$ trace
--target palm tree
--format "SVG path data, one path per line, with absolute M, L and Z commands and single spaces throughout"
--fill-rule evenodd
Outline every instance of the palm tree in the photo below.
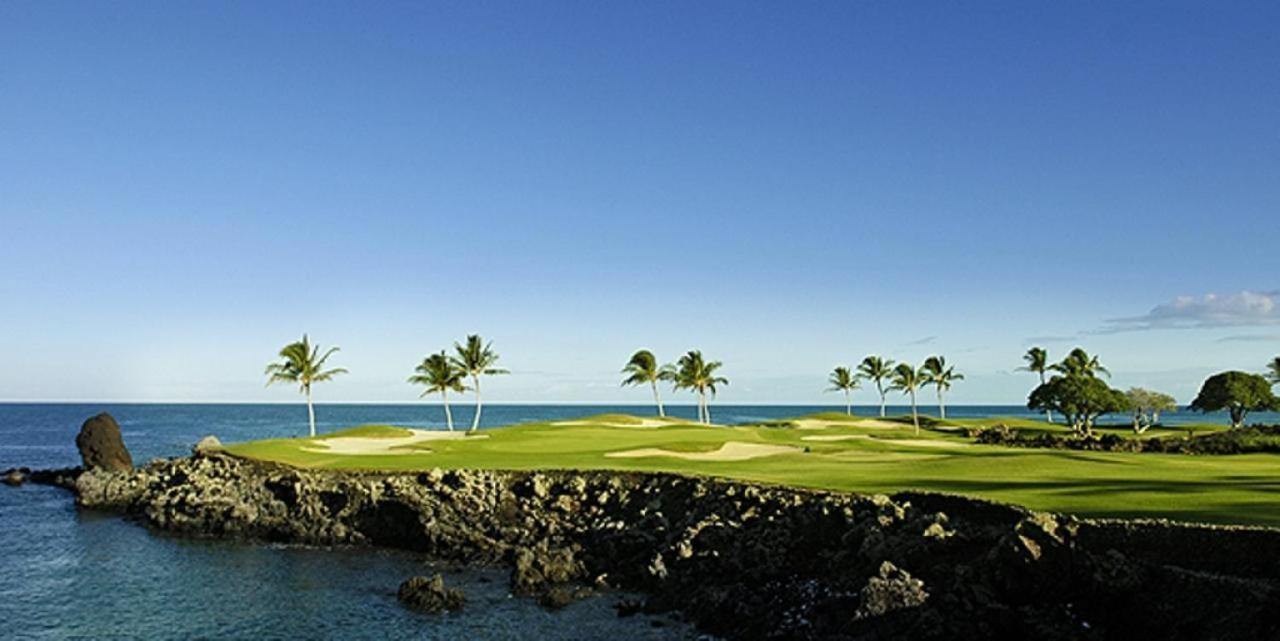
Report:
M 842 366 L 837 366 L 830 375 L 828 382 L 832 386 L 825 391 L 833 392 L 842 391 L 846 398 L 846 414 L 852 417 L 851 406 L 850 391 L 859 388 L 860 384 L 857 376 L 853 374 L 849 367 Z
M 1053 370 L 1069 376 L 1084 376 L 1094 378 L 1100 373 L 1110 377 L 1109 369 L 1101 365 L 1097 356 L 1091 356 L 1083 349 L 1077 346 L 1061 362 L 1050 367 Z
M 475 431 L 480 423 L 482 408 L 480 381 L 479 376 L 484 375 L 496 375 L 509 374 L 507 370 L 494 367 L 500 356 L 492 350 L 492 342 L 485 343 L 479 335 L 468 335 L 465 345 L 454 342 L 455 356 L 449 358 L 454 367 L 460 370 L 464 376 L 470 377 L 472 382 L 472 388 L 475 394 L 476 407 L 472 425 L 469 431 Z
M 1270 361 L 1267 365 L 1268 372 L 1267 376 L 1270 382 L 1274 385 L 1280 385 L 1280 356 L 1277 356 Z
M 675 368 L 670 364 L 659 367 L 655 356 L 650 350 L 639 350 L 633 354 L 628 362 L 621 372 L 629 375 L 622 382 L 622 386 L 635 386 L 647 384 L 651 386 L 658 412 L 659 417 L 665 417 L 665 411 L 659 392 L 657 382 L 675 380 Z
M 723 365 L 718 361 L 706 362 L 700 351 L 694 350 L 689 352 L 678 360 L 674 381 L 675 389 L 689 389 L 695 391 L 699 396 L 698 408 L 699 412 L 699 421 L 708 424 L 712 423 L 707 396 L 708 391 L 713 398 L 717 391 L 717 385 L 728 385 L 728 380 L 723 377 L 716 376 L 715 372 Z
M 906 363 L 899 363 L 893 371 L 893 376 L 891 382 L 891 389 L 897 390 L 910 395 L 912 410 L 913 423 L 915 428 L 915 433 L 919 435 L 919 423 L 916 399 L 916 391 L 925 383 L 925 375 L 923 371 L 917 369 Z
M 923 363 L 922 372 L 925 376 L 922 386 L 929 385 L 936 386 L 940 419 L 945 420 L 945 405 L 943 400 L 944 392 L 950 389 L 955 381 L 964 380 L 964 376 L 946 364 L 945 358 L 940 356 L 931 356 Z
M 1018 368 L 1018 371 L 1027 371 L 1039 374 L 1040 384 L 1043 385 L 1046 383 L 1046 373 L 1050 368 L 1047 361 L 1048 355 L 1045 349 L 1038 347 L 1031 347 L 1023 357 L 1027 364 L 1026 366 Z M 1045 412 L 1047 422 L 1052 423 L 1053 419 L 1051 410 L 1046 409 Z
M 414 370 L 419 373 L 408 378 L 409 383 L 422 385 L 426 387 L 420 397 L 437 392 L 441 394 L 448 430 L 454 432 L 454 425 L 447 395 L 448 391 L 464 392 L 466 388 L 463 381 L 465 373 L 456 367 L 443 350 L 425 358 Z
M 269 364 L 264 371 L 268 376 L 267 386 L 278 382 L 295 383 L 300 386 L 300 390 L 306 397 L 309 419 L 310 437 L 316 437 L 316 424 L 311 389 L 313 383 L 328 381 L 337 375 L 347 373 L 345 368 L 323 369 L 327 360 L 333 353 L 340 351 L 338 347 L 331 348 L 321 356 L 319 346 L 311 346 L 308 335 L 304 334 L 301 341 L 288 344 L 279 352 L 280 362 Z
M 872 355 L 865 357 L 858 367 L 858 373 L 860 377 L 874 381 L 880 397 L 880 415 L 883 419 L 886 415 L 886 389 L 883 383 L 892 377 L 894 361 L 890 359 L 883 359 L 879 356 Z

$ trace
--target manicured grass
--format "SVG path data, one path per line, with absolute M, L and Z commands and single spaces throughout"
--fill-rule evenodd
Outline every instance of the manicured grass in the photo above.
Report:
M 381 470 L 414 470 L 434 468 L 549 469 L 620 469 L 710 475 L 806 487 L 870 493 L 889 493 L 909 489 L 956 493 L 1021 504 L 1031 508 L 1096 517 L 1159 517 L 1188 521 L 1280 525 L 1280 454 L 1205 456 L 1043 450 L 976 445 L 953 426 L 971 427 L 1002 422 L 1017 429 L 1062 432 L 1066 428 L 1034 421 L 998 419 L 956 420 L 915 435 L 909 418 L 871 419 L 823 414 L 776 422 L 817 428 L 741 426 L 727 427 L 678 423 L 652 428 L 619 426 L 642 424 L 634 417 L 604 416 L 575 420 L 573 425 L 538 423 L 486 430 L 464 439 L 428 441 L 384 455 L 338 455 L 300 449 L 309 439 L 268 440 L 232 445 L 227 449 L 237 455 L 315 468 Z M 743 461 L 694 461 L 671 457 L 613 458 L 606 453 L 653 447 L 675 452 L 710 452 L 728 441 L 790 445 L 797 451 Z M 327 436 L 404 436 L 403 431 L 389 432 L 387 426 L 366 426 Z M 1185 428 L 1167 434 L 1185 434 Z

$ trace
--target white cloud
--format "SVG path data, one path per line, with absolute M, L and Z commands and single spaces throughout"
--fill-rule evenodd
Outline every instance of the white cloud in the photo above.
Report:
M 1180 296 L 1169 302 L 1158 305 L 1145 315 L 1132 317 L 1111 319 L 1096 333 L 1111 333 L 1157 329 L 1185 329 L 1280 325 L 1280 291 L 1254 292 L 1245 290 L 1238 293 L 1222 294 L 1207 294 L 1199 297 L 1191 296 Z

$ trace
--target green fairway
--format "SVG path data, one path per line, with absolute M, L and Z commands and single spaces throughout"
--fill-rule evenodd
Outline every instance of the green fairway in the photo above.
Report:
M 1280 455 L 1254 454 L 1223 456 L 1112 453 L 1010 448 L 974 444 L 964 433 L 965 428 L 1002 423 L 1018 429 L 1063 432 L 1063 427 L 1019 419 L 956 420 L 941 426 L 933 421 L 916 436 L 908 418 L 853 418 L 838 414 L 819 414 L 754 426 L 704 426 L 681 421 L 614 415 L 484 430 L 474 435 L 416 432 L 385 426 L 365 426 L 315 439 L 278 439 L 236 444 L 226 448 L 235 455 L 315 468 L 399 471 L 438 468 L 543 469 L 607 469 L 657 471 L 718 476 L 798 486 L 869 493 L 890 493 L 909 489 L 956 493 L 1004 501 L 1038 509 L 1095 517 L 1149 517 L 1192 521 L 1280 526 Z M 1151 431 L 1147 436 L 1158 437 L 1176 432 Z

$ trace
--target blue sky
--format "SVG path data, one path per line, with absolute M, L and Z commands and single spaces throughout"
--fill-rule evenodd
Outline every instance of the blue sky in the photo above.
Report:
M 1077 343 L 1099 353 L 1120 387 L 1148 384 L 1189 400 L 1205 373 L 1226 368 L 1258 369 L 1280 350 L 1280 297 L 1275 258 L 1280 235 L 1280 6 L 1273 3 L 268 3 L 111 3 L 9 2 L 0 4 L 0 395 L 0 399 L 294 400 L 287 389 L 264 389 L 261 369 L 281 345 L 307 331 L 322 344 L 338 344 L 350 375 L 318 393 L 330 400 L 411 401 L 417 394 L 403 382 L 421 356 L 473 331 L 493 339 L 512 375 L 490 385 L 493 401 L 648 401 L 644 391 L 618 390 L 616 371 L 634 348 L 649 347 L 667 359 L 693 347 L 725 362 L 724 402 L 837 402 L 821 392 L 828 369 L 874 352 L 912 361 L 941 352 L 969 376 L 951 395 L 959 403 L 1021 403 L 1031 383 L 1018 358 L 1035 341 L 1059 356 Z

